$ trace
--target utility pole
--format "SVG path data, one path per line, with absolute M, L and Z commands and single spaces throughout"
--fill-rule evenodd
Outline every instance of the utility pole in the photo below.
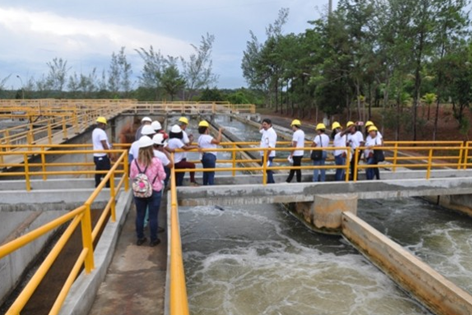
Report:
M 329 0 L 329 15 L 330 17 L 332 13 L 333 1 L 334 0 Z
M 21 84 L 22 98 L 24 101 L 24 85 L 22 80 L 20 76 L 19 75 L 15 76 L 19 79 Z

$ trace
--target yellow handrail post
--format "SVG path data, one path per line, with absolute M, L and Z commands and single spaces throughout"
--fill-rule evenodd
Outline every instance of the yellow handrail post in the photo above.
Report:
M 89 203 L 85 204 L 86 209 L 85 209 L 83 217 L 81 221 L 81 228 L 82 234 L 83 248 L 89 249 L 84 262 L 85 270 L 87 274 L 91 272 L 94 268 L 94 256 L 92 236 L 91 210 L 91 207 Z
M 346 162 L 345 169 L 346 167 L 345 176 L 345 182 L 349 182 L 349 178 L 350 164 L 351 155 L 349 151 L 350 151 L 350 149 L 349 147 L 346 151 Z
M 262 167 L 263 173 L 263 185 L 266 185 L 267 183 L 267 173 L 266 175 L 267 169 L 267 159 L 268 161 L 267 152 L 267 148 L 263 148 L 263 163 Z
M 78 120 L 77 113 L 75 109 L 74 111 L 73 118 L 73 122 L 75 129 L 75 133 L 78 134 L 80 133 L 79 125 Z
M 123 154 L 124 154 L 124 158 L 123 161 L 124 165 L 123 166 L 124 172 L 123 176 L 125 176 L 124 185 L 125 192 L 129 190 L 129 157 L 128 152 L 125 151 Z
M 216 104 L 214 101 L 212 104 L 212 113 L 215 114 L 216 112 Z
M 429 149 L 428 164 L 426 178 L 428 181 L 430 178 L 431 171 L 432 165 L 433 149 L 434 148 L 431 148 Z
M 63 136 L 63 140 L 66 140 L 68 137 L 67 128 L 66 123 L 65 116 L 62 117 L 62 122 Z
M 24 169 L 25 173 L 26 189 L 27 191 L 31 191 L 31 189 L 30 176 L 29 171 L 28 154 L 25 153 L 23 154 L 24 158 Z
M 469 142 L 467 142 L 465 147 L 465 151 L 463 161 L 464 161 L 463 164 L 463 169 L 467 169 L 468 165 L 469 146 Z M 462 168 L 462 165 L 461 166 Z
M 458 166 L 457 168 L 458 170 L 463 168 L 463 164 L 464 162 L 465 164 L 465 159 L 463 163 L 463 160 L 464 155 L 463 152 L 464 154 L 463 148 L 464 150 L 464 145 L 465 141 L 461 143 L 459 154 L 458 161 Z
M 110 196 L 112 200 L 111 205 L 111 218 L 112 222 L 116 222 L 116 202 L 115 197 L 116 199 L 115 184 L 115 174 L 116 173 L 112 172 L 110 178 Z
M 354 166 L 353 173 L 354 171 L 353 178 L 353 182 L 356 182 L 357 180 L 358 174 L 358 168 L 359 158 L 358 154 L 359 152 L 359 148 L 358 146 L 355 150 L 354 162 Z
M 48 134 L 48 143 L 51 144 L 53 143 L 52 136 L 52 128 L 51 124 L 52 124 L 51 120 L 48 120 L 47 130 Z
M 33 133 L 32 131 L 28 131 L 27 136 L 27 142 L 29 145 L 33 144 L 33 140 L 34 138 Z
M 236 146 L 233 142 L 232 160 L 232 168 L 233 166 L 232 176 L 235 177 L 236 173 Z
M 397 165 L 398 149 L 398 142 L 395 142 L 395 146 L 393 160 L 392 172 L 396 172 Z
M 45 152 L 45 147 L 43 146 L 40 147 L 41 151 L 41 163 L 43 175 L 43 181 L 45 181 L 47 180 L 46 167 L 46 160 L 44 150 Z

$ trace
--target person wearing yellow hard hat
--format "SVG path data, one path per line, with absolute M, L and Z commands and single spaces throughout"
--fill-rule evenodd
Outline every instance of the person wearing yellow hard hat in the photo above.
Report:
M 218 136 L 215 138 L 210 135 L 210 124 L 204 120 L 199 123 L 198 131 L 200 135 L 198 139 L 198 146 L 200 149 L 207 150 L 216 149 L 218 144 L 222 141 L 222 133 L 224 130 L 224 128 L 220 128 L 218 132 Z M 204 151 L 201 156 L 201 161 L 204 168 L 216 168 L 217 152 Z M 215 171 L 204 171 L 203 174 L 203 185 L 214 185 Z
M 174 152 L 174 167 L 177 169 L 195 169 L 196 167 L 194 163 L 186 161 L 185 156 L 185 152 L 176 152 L 177 148 L 185 151 L 192 150 L 197 148 L 197 146 L 187 144 L 183 142 L 183 131 L 180 126 L 176 124 L 177 125 L 172 126 L 169 134 L 169 138 L 168 145 L 165 149 L 170 153 Z M 180 172 L 176 174 L 176 186 L 182 186 L 185 173 Z M 191 171 L 190 174 L 190 185 L 195 186 L 199 186 L 195 179 L 195 172 Z
M 347 153 L 346 149 L 341 149 L 347 146 L 347 141 L 346 134 L 350 131 L 347 129 L 343 131 L 341 125 L 337 122 L 333 122 L 332 127 L 332 132 L 333 146 L 339 149 L 335 149 L 334 152 L 335 163 L 338 167 L 345 166 Z M 343 181 L 345 176 L 345 168 L 336 168 L 335 177 L 335 181 Z
M 183 137 L 182 141 L 187 145 L 189 145 L 189 146 L 193 144 L 194 137 L 193 134 L 188 134 L 186 130 L 189 124 L 189 121 L 187 117 L 183 117 L 183 116 L 178 119 L 179 125 L 182 131 Z M 186 161 L 187 159 L 187 153 L 184 153 L 184 155 L 183 160 Z
M 366 161 L 368 165 L 376 165 L 384 160 L 383 151 L 379 147 L 383 145 L 383 139 L 379 136 L 379 132 L 376 126 L 372 125 L 368 127 L 368 132 L 369 134 L 366 139 L 365 145 L 366 149 L 365 148 L 364 154 Z M 372 180 L 375 178 L 380 179 L 379 168 L 375 167 L 376 168 L 366 168 L 366 176 L 367 180 Z
M 98 117 L 96 120 L 97 125 L 92 134 L 92 138 L 93 150 L 97 151 L 110 150 L 111 146 L 109 142 L 107 134 L 105 131 L 107 124 L 107 119 L 104 117 Z M 102 152 L 97 152 L 93 154 L 94 158 L 95 170 L 98 171 L 107 171 L 111 169 L 111 160 L 110 162 L 111 155 L 110 153 Z M 106 176 L 106 174 L 95 174 L 95 188 L 101 183 L 102 178 Z M 109 187 L 109 182 L 107 182 L 106 187 Z
M 305 133 L 301 128 L 301 124 L 300 120 L 296 119 L 292 121 L 291 126 L 293 131 L 292 142 L 292 148 L 303 148 L 305 140 Z M 295 150 L 291 151 L 288 159 L 292 162 L 294 167 L 300 167 L 304 154 L 304 150 Z M 301 169 L 291 169 L 288 177 L 286 180 L 287 184 L 291 182 L 296 173 L 296 178 L 297 182 L 301 182 L 302 174 Z
M 359 149 L 356 156 L 356 149 L 364 145 L 364 137 L 361 131 L 359 131 L 356 123 L 350 121 L 345 125 L 349 131 L 347 135 L 347 145 L 351 148 L 350 171 L 349 179 L 353 181 L 354 175 L 354 171 L 356 162 L 358 163 L 362 152 Z
M 371 126 L 375 126 L 375 124 L 371 121 L 367 121 L 364 126 L 365 128 L 365 136 L 367 137 L 369 134 L 369 129 Z M 377 131 L 377 136 L 381 138 L 383 138 L 383 137 L 380 131 Z
M 325 148 L 329 146 L 329 138 L 326 134 L 326 127 L 323 123 L 319 123 L 316 127 L 316 131 L 317 135 L 315 137 L 313 141 L 312 146 L 313 147 Z M 327 151 L 323 150 L 313 150 L 311 154 L 311 158 L 313 161 L 313 165 L 318 166 L 324 166 L 327 156 Z M 317 182 L 319 181 L 324 182 L 326 178 L 326 169 L 321 169 L 315 168 L 313 174 L 313 182 Z
M 137 141 L 141 138 L 142 134 L 142 128 L 146 125 L 150 125 L 152 124 L 152 120 L 151 118 L 146 116 L 147 117 L 142 118 L 141 123 L 141 125 L 137 130 L 135 134 L 135 141 Z

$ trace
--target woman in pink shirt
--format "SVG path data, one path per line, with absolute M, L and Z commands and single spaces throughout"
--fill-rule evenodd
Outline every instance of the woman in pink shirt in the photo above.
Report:
M 130 166 L 130 178 L 134 179 L 138 174 L 142 173 L 146 174 L 150 184 L 152 185 L 152 195 L 147 198 L 134 197 L 137 213 L 135 224 L 136 225 L 137 241 L 138 246 L 142 245 L 147 240 L 144 234 L 144 222 L 147 207 L 149 214 L 150 236 L 150 246 L 155 246 L 160 243 L 160 241 L 157 236 L 158 228 L 158 212 L 160 207 L 161 195 L 161 191 L 163 187 L 162 181 L 167 177 L 162 164 L 158 158 L 154 157 L 153 148 L 153 142 L 148 136 L 144 136 L 139 139 L 139 151 L 138 158 L 133 161 Z

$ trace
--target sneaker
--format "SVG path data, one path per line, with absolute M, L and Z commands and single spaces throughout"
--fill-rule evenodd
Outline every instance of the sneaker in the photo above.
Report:
M 138 245 L 136 246 L 141 246 L 143 244 L 147 241 L 147 238 L 145 237 L 141 239 L 138 239 L 136 244 Z
M 191 186 L 197 187 L 201 185 L 196 182 L 191 182 L 190 185 Z
M 158 227 L 157 231 L 158 233 L 162 233 L 165 232 L 165 229 L 161 227 Z
M 150 246 L 153 247 L 157 245 L 161 242 L 160 239 L 156 239 L 156 240 L 150 242 Z

